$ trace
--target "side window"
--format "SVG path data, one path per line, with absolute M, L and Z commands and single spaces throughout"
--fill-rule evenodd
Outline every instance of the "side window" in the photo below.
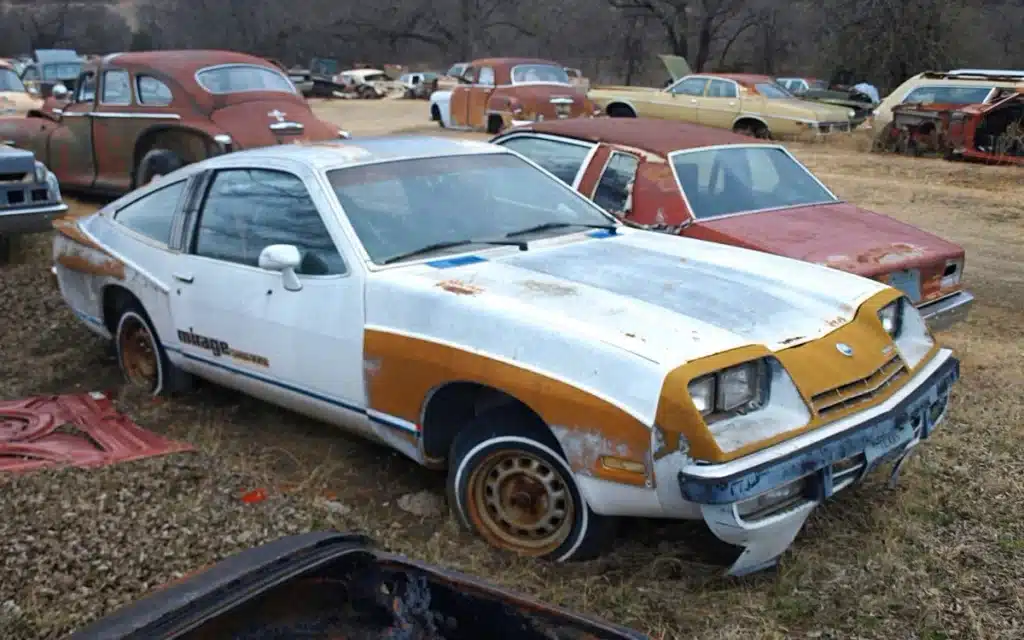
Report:
M 151 193 L 118 210 L 114 215 L 114 220 L 129 229 L 164 245 L 169 244 L 173 219 L 188 180 L 182 180 Z
M 613 152 L 597 186 L 594 196 L 594 202 L 607 211 L 614 213 L 626 213 L 630 208 L 628 206 L 632 190 L 631 186 L 635 178 L 640 161 L 634 156 L 619 152 Z
M 682 80 L 670 89 L 670 93 L 678 95 L 703 96 L 704 89 L 708 81 L 707 78 L 687 78 Z
M 76 92 L 75 102 L 80 103 L 92 102 L 95 98 L 96 86 L 96 76 L 94 72 L 88 72 L 80 75 Z
M 732 82 L 716 79 L 711 79 L 707 92 L 707 97 L 729 98 L 733 98 L 737 97 L 736 87 Z
M 571 187 L 593 145 L 582 145 L 557 141 L 545 138 L 537 138 L 526 136 L 519 136 L 498 143 L 519 153 L 536 163 L 556 176 Z
M 104 72 L 103 77 L 103 85 L 101 97 L 101 103 L 109 105 L 131 105 L 132 99 L 128 72 L 121 70 L 109 70 Z
M 139 75 L 136 79 L 136 90 L 139 103 L 142 104 L 156 106 L 164 106 L 169 105 L 172 101 L 172 94 L 170 88 L 161 81 L 151 76 L 143 75 Z
M 471 67 L 467 67 L 463 72 L 460 77 L 460 81 L 464 83 L 471 84 L 476 82 L 477 73 L 477 69 Z
M 478 84 L 486 86 L 494 86 L 495 82 L 494 69 L 489 67 L 484 67 L 480 69 Z
M 291 174 L 279 171 L 256 169 L 231 169 L 220 171 L 215 175 L 207 193 L 201 212 L 193 249 L 196 255 L 257 267 L 260 253 L 269 245 L 285 244 L 297 246 L 303 258 L 297 273 L 301 275 L 331 275 L 345 273 L 345 265 L 321 217 L 302 180 Z

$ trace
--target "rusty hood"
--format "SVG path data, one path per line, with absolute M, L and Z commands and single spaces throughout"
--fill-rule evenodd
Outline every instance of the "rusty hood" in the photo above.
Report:
M 710 240 L 743 246 L 775 254 L 821 264 L 870 277 L 900 269 L 920 267 L 964 255 L 963 248 L 918 228 L 887 216 L 866 210 L 844 202 L 838 202 L 746 214 L 699 222 L 698 226 L 706 233 L 695 234 Z
M 317 118 L 307 104 L 289 100 L 267 99 L 230 104 L 213 111 L 210 118 L 216 125 L 229 134 L 240 148 L 251 148 L 282 144 L 288 144 L 298 141 L 316 141 L 337 139 L 340 135 L 338 129 Z

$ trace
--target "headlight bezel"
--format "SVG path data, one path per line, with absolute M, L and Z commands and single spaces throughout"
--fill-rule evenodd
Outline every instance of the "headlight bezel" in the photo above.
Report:
M 771 382 L 770 368 L 765 357 L 732 365 L 694 378 L 687 384 L 687 391 L 692 402 L 706 424 L 710 425 L 737 415 L 743 415 L 759 409 L 768 402 Z M 726 402 L 722 391 L 729 376 L 748 375 L 745 397 L 738 401 Z
M 903 325 L 905 306 L 907 302 L 906 298 L 902 296 L 884 305 L 878 310 L 877 316 L 882 328 L 889 336 L 893 340 L 897 340 L 900 336 L 902 331 Z

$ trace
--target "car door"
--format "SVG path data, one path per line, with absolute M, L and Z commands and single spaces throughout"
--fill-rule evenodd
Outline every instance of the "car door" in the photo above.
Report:
M 740 114 L 741 110 L 738 87 L 734 81 L 714 78 L 709 81 L 704 97 L 698 98 L 698 123 L 707 126 L 730 129 Z
M 708 82 L 708 77 L 687 77 L 681 79 L 676 83 L 657 95 L 657 101 L 651 105 L 651 116 L 693 123 L 698 123 L 698 114 L 699 98 L 704 95 L 705 88 Z
M 597 144 L 580 141 L 536 134 L 514 134 L 503 138 L 495 139 L 495 143 L 519 153 L 536 163 L 572 187 L 577 188 Z
M 63 107 L 60 115 L 61 125 L 50 136 L 48 154 L 49 168 L 57 177 L 62 186 L 66 185 L 81 188 L 88 188 L 92 186 L 96 175 L 96 169 L 93 144 L 93 116 L 96 93 L 96 76 L 94 71 L 90 70 L 81 74 L 76 84 L 76 88 L 71 100 Z
M 107 68 L 100 73 L 98 104 L 93 115 L 93 134 L 96 151 L 96 186 L 123 192 L 130 188 L 130 176 L 134 157 L 134 141 L 143 128 L 152 125 L 146 120 L 128 118 L 134 102 L 129 72 L 123 69 Z
M 592 194 L 588 194 L 597 205 L 617 217 L 622 218 L 632 213 L 633 197 L 633 188 L 640 160 L 636 155 L 617 150 L 611 153 Z
M 472 67 L 468 67 L 461 77 L 459 76 L 458 83 L 452 90 L 449 104 L 451 124 L 456 127 L 464 127 L 469 125 L 469 117 L 470 100 L 473 87 L 475 83 L 477 70 Z
M 211 173 L 201 201 L 188 224 L 191 229 L 174 276 L 177 293 L 172 302 L 178 345 L 200 374 L 276 403 L 373 436 L 365 416 L 366 394 L 363 379 L 363 301 L 361 272 L 353 271 L 339 249 L 343 235 L 328 200 L 313 175 L 267 165 L 257 168 L 223 168 Z M 260 254 L 267 246 L 283 244 L 297 246 L 303 261 L 296 273 L 300 290 L 286 290 L 282 273 L 258 267 Z
M 491 96 L 495 89 L 495 76 L 494 69 L 490 67 L 481 67 L 475 84 L 471 85 L 467 121 L 470 127 L 477 128 L 485 128 L 487 120 L 487 105 Z

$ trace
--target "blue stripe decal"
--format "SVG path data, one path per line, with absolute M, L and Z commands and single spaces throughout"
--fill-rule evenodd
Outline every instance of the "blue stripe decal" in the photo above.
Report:
M 248 371 L 229 366 L 209 359 L 190 354 L 177 347 L 170 346 L 165 344 L 163 349 L 179 354 L 183 357 L 234 373 L 302 395 L 351 411 L 365 415 L 373 422 L 419 435 L 419 431 L 416 425 L 400 418 L 362 407 L 311 391 L 304 389 L 264 376 Z
M 433 267 L 441 269 L 460 266 L 487 261 L 483 258 L 475 255 L 470 255 L 446 259 L 444 259 L 427 262 L 426 264 Z
M 616 235 L 616 233 L 610 230 L 604 229 L 598 229 L 587 234 L 588 236 L 596 238 L 605 238 L 610 237 Z
M 105 325 L 100 319 L 84 313 L 77 309 L 71 308 L 74 314 L 86 323 L 94 325 L 106 329 Z

